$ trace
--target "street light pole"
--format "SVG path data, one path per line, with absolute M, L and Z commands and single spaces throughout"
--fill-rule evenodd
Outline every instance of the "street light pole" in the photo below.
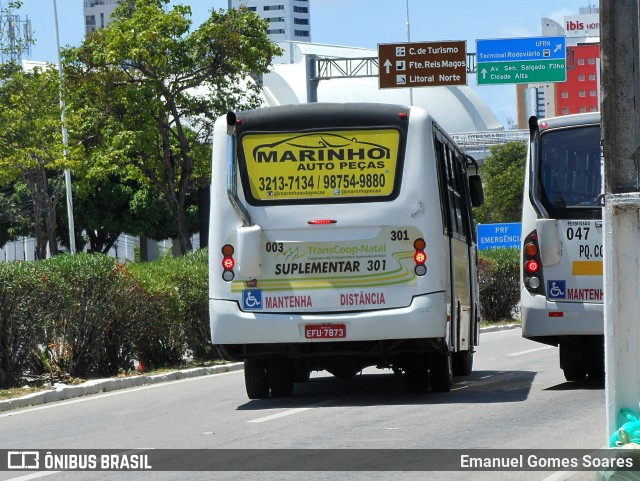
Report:
M 406 30 L 407 42 L 409 43 L 411 42 L 410 27 L 409 6 L 409 0 L 405 0 L 406 12 Z M 409 97 L 410 101 L 409 103 L 411 107 L 413 104 L 413 88 L 409 87 Z
M 54 13 L 55 31 L 58 60 L 58 67 L 60 83 L 60 100 L 61 114 L 62 134 L 65 160 L 69 157 L 68 140 L 68 133 L 66 125 L 66 105 L 64 100 L 63 83 L 63 72 L 61 58 L 56 0 L 52 0 Z M 64 170 L 66 189 L 66 198 L 69 228 L 69 247 L 71 255 L 76 253 L 74 220 L 73 213 L 73 205 L 71 183 L 71 173 L 69 167 Z

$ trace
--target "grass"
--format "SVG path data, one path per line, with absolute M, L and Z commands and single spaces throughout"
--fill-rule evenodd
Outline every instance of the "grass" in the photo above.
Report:
M 520 325 L 521 324 L 521 320 L 517 319 L 503 319 L 505 320 L 495 321 L 481 321 L 480 323 L 480 327 L 487 327 L 492 326 L 507 325 L 516 324 Z
M 36 387 L 27 386 L 23 387 L 4 389 L 0 389 L 0 400 L 5 400 L 24 396 L 33 393 L 38 392 L 49 389 L 51 387 L 44 386 Z

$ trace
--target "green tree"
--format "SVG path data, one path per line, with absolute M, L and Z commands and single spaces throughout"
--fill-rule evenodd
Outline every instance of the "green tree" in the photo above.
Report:
M 521 216 L 523 190 L 524 186 L 524 172 L 526 156 L 526 144 L 522 142 L 512 142 L 492 147 L 491 154 L 486 160 L 481 172 L 483 180 L 485 197 L 484 205 L 476 210 L 474 214 L 478 223 L 491 223 L 520 222 Z
M 151 184 L 162 193 L 172 213 L 177 237 L 182 254 L 192 249 L 186 212 L 190 193 L 210 182 L 210 140 L 214 119 L 228 110 L 259 106 L 260 85 L 256 82 L 247 80 L 250 76 L 265 74 L 272 59 L 280 50 L 266 35 L 267 23 L 245 8 L 215 12 L 199 27 L 191 32 L 190 7 L 182 5 L 167 7 L 168 0 L 128 0 L 115 11 L 109 26 L 88 36 L 80 47 L 67 50 L 64 55 L 70 95 L 90 95 L 90 104 L 71 100 L 70 107 L 91 114 L 81 116 L 85 122 L 95 122 L 99 126 L 101 147 L 94 164 L 108 170 L 115 165 L 126 168 L 132 178 Z M 85 126 L 85 131 L 96 131 L 96 127 Z
M 0 122 L 2 126 L 0 130 L 0 186 L 7 186 L 19 181 L 24 184 L 29 194 L 32 207 L 33 233 L 36 240 L 36 258 L 46 258 L 47 246 L 52 255 L 57 254 L 57 227 L 56 208 L 59 201 L 59 192 L 64 183 L 63 173 L 65 168 L 73 166 L 73 162 L 63 155 L 63 151 L 60 118 L 59 81 L 58 73 L 53 69 L 36 69 L 31 72 L 22 71 L 16 64 L 5 64 L 0 67 Z
M 30 200 L 30 196 L 25 185 L 20 182 L 17 182 L 10 185 L 0 187 L 0 248 L 4 247 L 6 243 L 22 235 L 27 236 L 32 232 L 32 227 L 33 223 L 31 217 L 32 208 Z

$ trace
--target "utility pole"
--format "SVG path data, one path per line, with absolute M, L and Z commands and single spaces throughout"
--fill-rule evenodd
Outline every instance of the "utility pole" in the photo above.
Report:
M 640 0 L 601 0 L 600 7 L 601 48 L 602 132 L 605 180 L 604 237 L 605 313 L 605 336 L 607 439 L 619 428 L 623 420 L 619 415 L 620 408 L 628 408 L 638 413 L 640 392 L 640 297 L 637 292 L 640 281 L 640 60 L 638 45 L 640 35 L 638 22 Z

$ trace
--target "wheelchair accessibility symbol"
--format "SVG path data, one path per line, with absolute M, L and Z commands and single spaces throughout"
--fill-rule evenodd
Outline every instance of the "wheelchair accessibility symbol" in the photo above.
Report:
M 547 290 L 549 299 L 566 299 L 566 280 L 551 280 L 547 282 Z
M 262 309 L 262 292 L 259 290 L 244 290 L 242 294 L 242 300 L 244 309 L 248 310 L 253 309 Z

